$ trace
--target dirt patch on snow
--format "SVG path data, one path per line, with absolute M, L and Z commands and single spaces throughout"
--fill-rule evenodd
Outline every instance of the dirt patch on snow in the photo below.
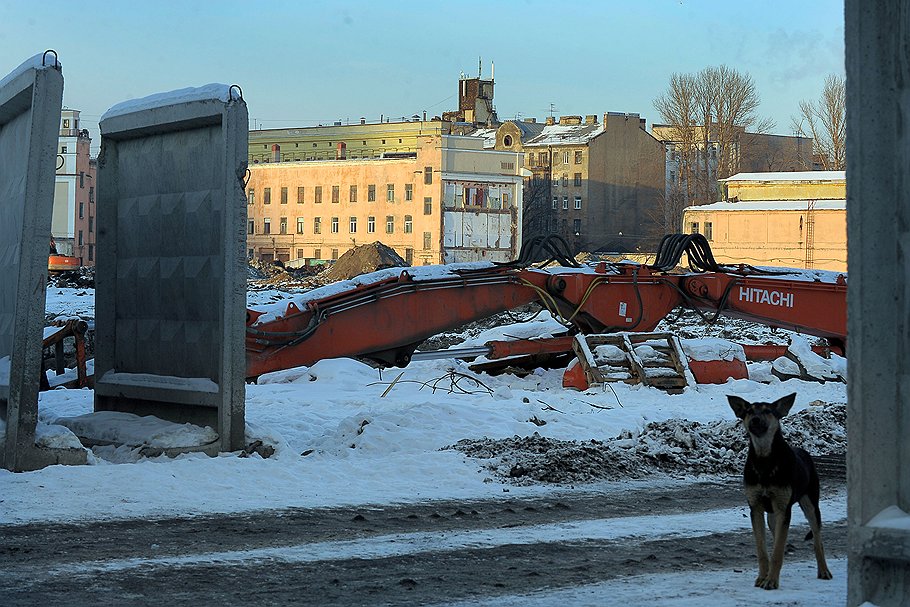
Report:
M 687 475 L 739 474 L 744 464 L 748 446 L 745 432 L 738 421 L 730 420 L 702 423 L 679 419 L 647 424 L 640 432 L 624 431 L 618 436 L 604 441 L 593 440 L 585 442 L 550 439 L 536 433 L 532 436 L 503 439 L 465 439 L 444 449 L 454 449 L 470 457 L 489 460 L 482 465 L 498 479 L 518 485 L 530 485 L 539 483 L 574 484 L 610 480 L 634 479 L 656 474 Z M 846 450 L 846 405 L 842 403 L 827 404 L 820 403 L 785 418 L 782 424 L 785 436 L 791 445 L 801 447 L 814 455 L 844 454 Z

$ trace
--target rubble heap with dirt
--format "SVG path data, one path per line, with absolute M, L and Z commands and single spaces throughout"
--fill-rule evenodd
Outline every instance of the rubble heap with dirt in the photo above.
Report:
M 671 419 L 661 422 L 649 423 L 639 431 L 625 430 L 617 436 L 604 441 L 593 440 L 584 442 L 549 439 L 535 432 L 532 436 L 501 439 L 466 439 L 445 448 L 459 451 L 470 457 L 486 461 L 481 466 L 499 480 L 518 485 L 531 485 L 539 483 L 572 484 L 646 477 L 654 474 L 685 475 L 721 475 L 740 474 L 746 458 L 748 444 L 745 431 L 737 420 L 728 420 L 702 423 L 681 419 Z M 840 455 L 846 453 L 846 403 L 827 404 L 817 401 L 809 407 L 784 419 L 781 426 L 790 445 L 804 448 L 812 455 Z
M 344 253 L 332 266 L 319 274 L 318 278 L 327 284 L 343 280 L 347 280 L 363 274 L 394 267 L 406 267 L 410 266 L 396 251 L 380 242 L 376 242 L 357 246 Z

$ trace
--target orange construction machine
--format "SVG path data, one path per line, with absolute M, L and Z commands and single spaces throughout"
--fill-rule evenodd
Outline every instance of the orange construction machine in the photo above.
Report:
M 677 306 L 692 308 L 709 321 L 723 315 L 825 338 L 840 353 L 846 345 L 846 275 L 821 271 L 776 269 L 717 264 L 703 235 L 677 234 L 663 237 L 654 264 L 644 265 L 632 262 L 580 264 L 570 257 L 565 241 L 554 236 L 536 238 L 526 243 L 517 261 L 500 264 L 468 264 L 384 270 L 306 293 L 294 300 L 263 310 L 248 310 L 246 325 L 247 376 L 253 379 L 264 373 L 313 363 L 323 358 L 354 357 L 369 359 L 383 366 L 408 364 L 419 344 L 435 334 L 532 302 L 539 303 L 566 326 L 566 335 L 618 332 L 649 332 Z M 558 337 L 551 340 L 524 340 L 513 342 L 492 342 L 474 354 L 494 359 L 523 354 L 571 350 L 570 339 Z M 679 270 L 684 253 L 688 258 L 688 270 Z

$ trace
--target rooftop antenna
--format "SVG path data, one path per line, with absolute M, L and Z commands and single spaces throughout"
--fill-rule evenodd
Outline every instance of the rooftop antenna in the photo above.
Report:
M 482 74 L 482 59 L 480 56 L 478 59 L 478 79 L 480 79 Z
M 554 102 L 553 104 L 551 101 L 549 111 L 551 117 L 553 117 L 556 110 L 557 109 Z

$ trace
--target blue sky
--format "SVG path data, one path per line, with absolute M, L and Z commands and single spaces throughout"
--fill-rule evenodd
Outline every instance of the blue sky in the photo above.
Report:
M 458 76 L 462 71 L 475 76 L 480 56 L 485 77 L 495 61 L 495 104 L 501 118 L 547 116 L 553 103 L 557 114 L 601 114 L 606 111 L 638 112 L 651 123 L 658 119 L 653 104 L 673 72 L 694 72 L 710 65 L 726 64 L 753 76 L 762 99 L 761 113 L 776 122 L 774 132 L 788 134 L 800 99 L 816 98 L 828 73 L 844 74 L 843 3 L 837 0 L 746 1 L 656 0 L 542 2 L 537 0 L 430 2 L 381 1 L 232 1 L 80 2 L 0 0 L 0 78 L 30 56 L 49 48 L 57 50 L 64 65 L 66 106 L 80 109 L 98 147 L 96 119 L 114 103 L 158 92 L 215 82 L 241 84 L 252 120 L 266 128 L 370 119 L 440 113 L 455 108 Z

